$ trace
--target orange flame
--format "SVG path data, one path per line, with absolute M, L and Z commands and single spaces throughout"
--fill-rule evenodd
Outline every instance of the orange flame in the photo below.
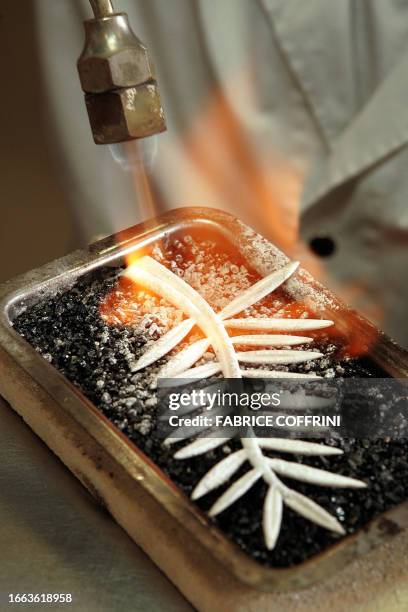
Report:
M 299 230 L 300 202 L 305 170 L 272 150 L 261 152 L 237 118 L 226 98 L 220 93 L 215 93 L 188 132 L 175 147 L 182 147 L 182 155 L 195 167 L 196 172 L 217 196 L 217 202 L 236 216 L 256 229 L 290 256 L 300 260 L 305 268 L 318 280 L 342 297 L 344 301 L 352 303 L 361 302 L 365 292 L 364 282 L 358 283 L 340 284 L 331 277 L 323 261 L 312 254 L 308 246 L 301 240 Z M 133 144 L 126 149 L 133 172 L 134 187 L 142 219 L 157 215 L 158 207 L 149 177 L 143 165 L 143 161 Z M 118 301 L 121 292 L 129 298 L 130 283 L 122 278 L 118 295 L 108 296 L 100 310 L 107 321 L 127 323 L 132 320 L 132 312 L 123 310 Z M 193 183 L 180 176 L 180 195 L 188 191 L 188 201 L 205 205 L 209 203 L 199 200 Z M 350 351 L 355 355 L 365 352 L 367 345 L 354 338 L 350 342 Z M 370 319 L 381 320 L 381 309 L 371 304 L 364 312 Z M 172 156 L 177 160 L 181 152 L 169 150 L 166 155 L 170 161 Z M 127 256 L 127 265 L 133 264 L 140 254 Z M 296 312 L 305 309 L 304 305 L 293 307 Z M 281 316 L 294 316 L 292 311 Z
M 184 144 L 186 155 L 195 165 L 198 171 L 217 193 L 217 199 L 223 207 L 256 228 L 260 229 L 273 242 L 290 254 L 298 240 L 298 208 L 303 178 L 300 172 L 286 160 L 280 159 L 276 153 L 269 151 L 267 164 L 260 156 L 251 140 L 245 133 L 224 96 L 218 92 L 211 100 L 204 116 L 200 117 L 186 138 Z

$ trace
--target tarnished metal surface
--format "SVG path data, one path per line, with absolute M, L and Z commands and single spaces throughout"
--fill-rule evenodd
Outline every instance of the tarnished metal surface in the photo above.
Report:
M 68 607 L 76 611 L 121 612 L 125 610 L 184 612 L 192 609 L 176 589 L 100 506 L 93 499 L 63 465 L 0 397 L 0 534 L 1 556 L 0 587 L 0 610 L 8 609 L 8 593 L 72 593 L 73 605 Z
M 164 118 L 157 87 L 153 82 L 136 87 L 121 89 L 103 94 L 86 94 L 85 99 L 95 144 L 107 144 L 121 142 L 139 138 L 143 138 L 161 132 L 165 129 Z
M 401 538 L 408 521 L 408 505 L 404 504 L 388 513 L 386 522 L 381 516 L 363 530 L 303 564 L 291 569 L 277 570 L 260 566 L 242 553 L 209 523 L 208 519 L 157 470 L 150 463 L 100 412 L 48 363 L 39 356 L 10 326 L 10 321 L 28 304 L 35 302 L 45 294 L 72 284 L 79 275 L 102 265 L 121 262 L 124 255 L 147 245 L 182 228 L 211 226 L 242 253 L 251 267 L 264 275 L 279 261 L 281 266 L 285 259 L 283 254 L 264 240 L 260 259 L 260 238 L 231 216 L 219 211 L 195 208 L 173 211 L 160 218 L 122 233 L 118 244 L 115 236 L 8 283 L 0 288 L 0 391 L 17 410 L 60 456 L 96 497 L 103 501 L 116 519 L 186 593 L 194 602 L 194 594 L 205 584 L 212 602 L 223 595 L 218 592 L 221 583 L 232 593 L 250 594 L 253 601 L 267 603 L 268 591 L 294 591 L 307 588 L 316 583 L 323 584 L 354 560 L 364 564 L 363 556 L 370 552 L 375 565 L 375 548 L 382 543 L 392 549 Z M 394 376 L 407 377 L 408 355 L 362 318 L 349 310 L 305 272 L 301 270 L 299 280 L 303 288 L 303 298 L 323 304 L 322 296 L 327 295 L 334 310 L 331 314 L 340 328 L 352 327 L 351 333 L 377 339 L 371 350 L 371 357 Z M 194 581 L 192 572 L 199 575 Z M 392 523 L 393 529 L 384 528 Z
M 130 27 L 127 15 L 123 13 L 113 15 L 103 19 L 97 19 L 86 21 L 84 25 L 86 40 L 84 49 L 78 61 L 78 69 L 83 91 L 87 93 L 101 93 L 120 88 L 133 87 L 154 79 L 154 70 L 147 49 L 135 35 Z

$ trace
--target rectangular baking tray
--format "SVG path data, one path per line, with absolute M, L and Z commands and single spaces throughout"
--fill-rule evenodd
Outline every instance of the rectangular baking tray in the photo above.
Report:
M 71 286 L 79 276 L 102 266 L 120 264 L 127 254 L 151 245 L 156 241 L 179 231 L 202 227 L 219 233 L 237 249 L 253 269 L 263 276 L 288 260 L 280 250 L 229 214 L 209 208 L 182 208 L 110 237 L 8 282 L 0 287 L 0 393 L 82 482 L 95 497 L 197 607 L 208 610 L 218 601 L 218 589 L 229 592 L 230 600 L 250 592 L 295 591 L 325 580 L 353 560 L 373 550 L 382 542 L 389 542 L 408 525 L 408 503 L 404 503 L 374 520 L 364 528 L 301 564 L 287 569 L 267 568 L 255 562 L 224 536 L 190 500 L 75 387 L 28 344 L 12 327 L 13 319 L 28 306 L 55 292 Z M 301 269 L 296 277 L 296 293 L 321 317 L 333 319 L 339 330 L 347 336 L 358 334 L 371 360 L 393 377 L 406 378 L 408 373 L 408 353 L 357 313 L 349 309 L 334 295 Z M 286 288 L 291 295 L 290 281 Z

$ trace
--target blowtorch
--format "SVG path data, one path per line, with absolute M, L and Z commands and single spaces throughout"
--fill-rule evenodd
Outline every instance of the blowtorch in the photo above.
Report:
M 132 30 L 126 13 L 115 13 L 111 0 L 90 0 L 94 15 L 93 19 L 85 21 L 85 46 L 77 64 L 82 88 L 85 93 L 85 100 L 95 144 L 111 144 L 145 137 L 165 131 L 166 126 L 153 65 L 146 46 L 139 40 Z

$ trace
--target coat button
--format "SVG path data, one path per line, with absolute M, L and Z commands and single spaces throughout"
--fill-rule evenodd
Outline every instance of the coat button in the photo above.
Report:
M 313 253 L 321 257 L 328 257 L 332 255 L 336 250 L 336 244 L 334 240 L 329 236 L 316 236 L 309 241 L 309 246 Z

